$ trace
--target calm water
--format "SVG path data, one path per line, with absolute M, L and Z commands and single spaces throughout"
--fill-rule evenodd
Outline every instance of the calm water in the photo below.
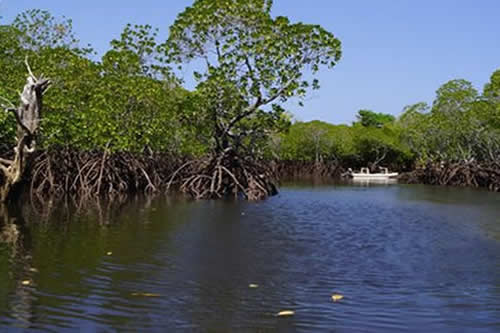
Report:
M 400 185 L 364 187 L 346 186 L 296 186 L 284 187 L 280 195 L 262 203 L 230 202 L 191 202 L 170 199 L 136 200 L 122 205 L 116 202 L 79 210 L 60 206 L 53 209 L 24 207 L 22 211 L 1 211 L 0 218 L 16 224 L 3 225 L 0 240 L 0 331 L 106 331 L 296 332 L 500 332 L 500 195 L 481 191 Z M 280 310 L 294 310 L 295 316 L 287 318 L 275 317 Z M 331 294 L 343 294 L 345 298 L 335 304 L 331 298 Z M 259 288 L 249 288 L 249 284 L 258 284 Z

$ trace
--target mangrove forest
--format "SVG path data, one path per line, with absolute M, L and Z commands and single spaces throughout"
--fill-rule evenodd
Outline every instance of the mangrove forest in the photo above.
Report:
M 164 0 L 0 1 L 0 332 L 440 332 L 500 332 L 500 46 L 498 42 L 500 1 Z
M 382 166 L 404 173 L 400 180 L 413 183 L 483 187 L 495 191 L 500 190 L 500 70 L 493 73 L 481 92 L 465 79 L 450 80 L 438 88 L 433 104 L 417 103 L 406 106 L 395 116 L 366 109 L 357 111 L 357 120 L 349 125 L 335 125 L 319 121 L 297 122 L 285 106 L 291 101 L 307 107 L 307 96 L 321 85 L 315 74 L 334 68 L 342 56 L 341 40 L 320 26 L 292 22 L 286 17 L 271 15 L 272 0 L 198 0 L 178 15 L 165 40 L 159 39 L 159 30 L 149 25 L 126 25 L 119 39 L 111 40 L 108 52 L 99 56 L 90 45 L 82 43 L 74 33 L 71 19 L 55 17 L 46 11 L 33 9 L 20 13 L 12 23 L 0 25 L 0 103 L 5 112 L 0 113 L 0 200 L 7 201 L 25 193 L 41 195 L 90 197 L 132 193 L 159 193 L 179 191 L 197 199 L 215 199 L 230 196 L 259 200 L 277 193 L 280 179 L 313 176 L 339 178 L 350 168 L 370 167 L 373 171 Z M 188 89 L 178 75 L 185 67 L 195 68 L 192 73 L 196 89 Z

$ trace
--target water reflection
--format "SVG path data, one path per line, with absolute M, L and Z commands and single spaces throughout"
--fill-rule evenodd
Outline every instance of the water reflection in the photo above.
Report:
M 292 180 L 286 180 L 282 181 L 282 186 L 289 188 L 302 188 L 306 189 L 317 188 L 321 188 L 362 187 L 369 187 L 386 186 L 399 185 L 398 180 L 393 178 L 387 179 L 341 179 L 321 177 L 311 177 L 310 179 Z
M 398 184 L 398 180 L 394 178 L 389 178 L 387 179 L 354 179 L 350 180 L 350 183 L 357 186 L 364 186 L 383 185 L 394 185 Z
M 33 283 L 36 270 L 32 266 L 31 243 L 31 236 L 29 228 L 27 228 L 21 213 L 19 207 L 0 204 L 0 276 L 2 276 L 1 285 L 8 285 L 12 288 L 2 288 L 5 293 L 0 293 L 0 309 L 10 308 L 12 317 L 18 322 L 21 327 L 28 327 L 33 317 Z
M 257 203 L 218 201 L 191 202 L 176 198 L 126 198 L 100 202 L 34 202 L 21 208 L 5 207 L 1 210 L 0 267 L 0 330 L 15 327 L 57 331 L 64 329 L 91 331 L 276 331 L 423 331 L 456 331 L 476 329 L 495 331 L 500 303 L 500 242 L 488 234 L 498 229 L 498 198 L 486 192 L 449 191 L 450 198 L 442 199 L 449 189 L 394 185 L 361 186 L 317 184 L 313 187 L 304 185 L 285 188 L 279 196 Z M 278 318 L 274 315 L 280 310 L 295 310 L 296 316 L 289 318 Z M 334 292 L 347 296 L 341 302 L 333 303 L 330 298 Z M 248 288 L 251 283 L 259 284 L 259 288 Z

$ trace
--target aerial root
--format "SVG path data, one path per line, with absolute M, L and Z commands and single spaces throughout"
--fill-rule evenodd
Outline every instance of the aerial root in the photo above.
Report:
M 340 179 L 342 174 L 346 171 L 337 161 L 325 161 L 317 163 L 313 161 L 280 161 L 273 164 L 274 173 L 279 175 L 281 179 L 297 179 L 320 178 L 330 178 Z
M 166 187 L 173 172 L 182 161 L 177 158 L 163 154 L 155 154 L 148 156 L 142 154 L 122 153 L 109 153 L 108 151 L 76 152 L 70 149 L 57 150 L 39 153 L 34 161 L 30 181 L 30 188 L 32 193 L 54 196 L 70 195 L 85 198 L 100 196 L 116 196 L 131 193 L 140 193 L 151 194 L 159 192 L 159 189 Z
M 496 192 L 500 192 L 500 162 L 494 162 L 480 163 L 473 161 L 472 162 L 440 163 L 428 163 L 424 166 L 414 171 L 401 176 L 400 180 L 409 183 L 420 183 L 432 185 L 452 186 L 483 187 Z
M 226 197 L 242 198 L 247 199 L 252 201 L 264 199 L 277 193 L 274 179 L 274 175 L 270 168 L 262 161 L 256 161 L 251 158 L 242 158 L 231 152 L 211 155 L 203 159 L 198 160 L 182 166 L 175 172 L 173 178 L 177 177 L 180 191 L 196 199 L 218 199 Z M 182 171 L 184 175 L 178 175 Z

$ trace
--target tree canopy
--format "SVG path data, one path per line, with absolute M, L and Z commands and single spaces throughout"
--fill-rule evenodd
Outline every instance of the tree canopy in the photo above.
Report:
M 170 35 L 166 45 L 168 58 L 173 62 L 181 65 L 197 60 L 202 70 L 193 74 L 199 83 L 198 89 L 205 98 L 205 111 L 211 121 L 213 130 L 212 134 L 217 138 L 214 148 L 223 150 L 231 146 L 235 148 L 248 136 L 254 138 L 264 135 L 266 131 L 280 126 L 284 111 L 281 104 L 293 97 L 304 98 L 308 88 L 317 89 L 319 85 L 318 80 L 305 75 L 309 73 L 313 76 L 318 73 L 321 66 L 333 67 L 341 57 L 341 43 L 333 34 L 316 25 L 309 25 L 301 23 L 291 23 L 288 18 L 279 16 L 274 19 L 271 15 L 272 0 L 196 0 L 193 5 L 180 14 L 170 30 Z
M 380 128 L 387 124 L 392 122 L 396 119 L 393 115 L 381 113 L 377 113 L 370 110 L 359 110 L 357 116 L 358 121 L 362 126 L 367 127 L 375 127 Z
M 482 95 L 467 81 L 462 79 L 449 81 L 439 88 L 436 93 L 436 98 L 431 109 L 425 103 L 421 103 L 406 107 L 403 114 L 398 121 L 403 128 L 403 138 L 409 145 L 414 153 L 421 162 L 430 161 L 496 161 L 500 156 L 500 145 L 498 104 L 493 96 L 494 92 L 495 73 L 490 83 L 487 84 Z

